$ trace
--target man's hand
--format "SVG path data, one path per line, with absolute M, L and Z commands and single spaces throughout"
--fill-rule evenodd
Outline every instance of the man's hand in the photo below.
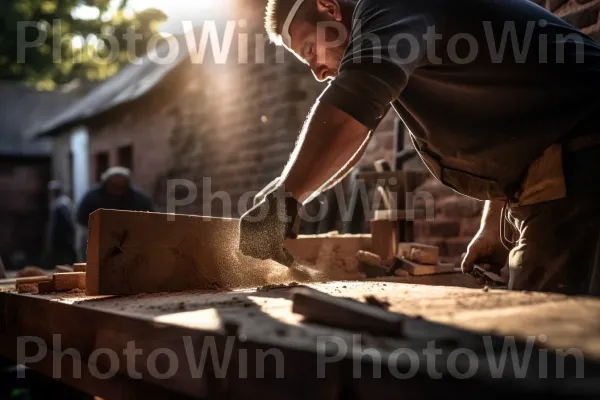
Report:
M 462 262 L 462 271 L 466 274 L 470 274 L 476 264 L 482 266 L 486 264 L 491 267 L 491 271 L 499 274 L 502 268 L 505 266 L 509 252 L 502 244 L 498 235 L 492 234 L 481 230 L 474 238 L 468 247 L 466 255 Z
M 253 208 L 248 211 L 240 220 L 240 233 L 239 250 L 245 255 L 264 260 L 271 259 L 284 265 L 291 266 L 295 259 L 284 247 L 284 243 L 287 238 L 296 238 L 298 233 L 299 213 L 301 204 L 284 192 L 282 187 L 278 187 L 265 194 L 263 192 L 257 199 Z
M 486 264 L 492 268 L 492 272 L 499 273 L 501 269 L 505 266 L 509 253 L 500 240 L 501 206 L 503 205 L 495 203 L 487 202 L 483 214 L 481 227 L 479 231 L 473 239 L 468 247 L 466 255 L 462 262 L 462 272 L 469 275 L 473 270 L 475 264 L 483 265 Z

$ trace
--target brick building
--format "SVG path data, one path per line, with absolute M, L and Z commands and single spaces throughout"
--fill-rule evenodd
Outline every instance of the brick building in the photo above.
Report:
M 292 150 L 298 133 L 314 100 L 323 88 L 299 61 L 289 54 L 267 43 L 262 25 L 264 0 L 238 1 L 234 9 L 218 23 L 221 38 L 231 28 L 233 33 L 230 51 L 222 54 L 214 51 L 187 53 L 190 37 L 178 37 L 179 49 L 170 62 L 164 62 L 170 52 L 164 48 L 129 66 L 89 94 L 78 106 L 48 123 L 39 133 L 55 137 L 55 174 L 71 181 L 79 194 L 109 166 L 124 165 L 132 168 L 134 181 L 153 197 L 160 209 L 167 210 L 168 198 L 186 199 L 191 192 L 184 184 L 168 192 L 169 180 L 186 180 L 194 183 L 197 192 L 190 203 L 170 211 L 220 216 L 238 216 L 245 208 L 238 207 L 239 200 L 249 200 L 249 191 L 259 190 L 280 173 Z M 465 198 L 431 180 L 424 186 L 435 198 L 436 214 L 434 221 L 417 222 L 417 240 L 440 245 L 443 254 L 449 257 L 460 256 L 479 227 L 481 203 Z M 535 0 L 598 41 L 600 33 L 600 0 Z M 396 149 L 409 143 L 397 143 L 396 127 L 403 127 L 392 113 L 382 123 L 362 162 L 367 169 L 373 161 L 383 158 L 393 162 Z M 408 162 L 405 168 L 424 169 L 419 159 Z M 79 169 L 73 169 L 72 157 L 85 160 Z M 84 148 L 77 150 L 73 138 L 77 134 Z M 202 30 L 193 37 L 197 48 Z

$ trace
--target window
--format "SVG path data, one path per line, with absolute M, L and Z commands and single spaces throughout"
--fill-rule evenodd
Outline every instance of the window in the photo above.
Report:
M 109 168 L 109 153 L 107 152 L 100 152 L 95 154 L 95 172 L 96 182 L 100 182 L 102 174 Z
M 118 164 L 119 166 L 127 168 L 133 171 L 133 147 L 132 145 L 128 145 L 126 146 L 120 147 L 118 150 Z

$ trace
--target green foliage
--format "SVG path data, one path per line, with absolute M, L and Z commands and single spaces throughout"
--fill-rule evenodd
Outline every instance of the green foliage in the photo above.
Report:
M 64 84 L 78 78 L 84 81 L 103 80 L 113 75 L 122 67 L 147 52 L 150 38 L 157 34 L 158 26 L 167 18 L 160 10 L 150 9 L 132 16 L 123 11 L 127 4 L 127 0 L 120 0 L 118 10 L 114 12 L 109 11 L 110 0 L 1 0 L 0 5 L 0 80 L 14 80 L 21 81 L 41 89 L 51 90 L 58 84 Z M 97 18 L 84 20 L 75 18 L 72 11 L 81 5 L 97 11 Z

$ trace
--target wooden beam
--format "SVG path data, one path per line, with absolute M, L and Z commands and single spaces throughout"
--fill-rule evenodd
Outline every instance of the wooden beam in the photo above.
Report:
M 270 260 L 258 260 L 242 255 L 238 250 L 239 233 L 238 220 L 195 216 L 108 210 L 101 209 L 90 216 L 86 271 L 86 294 L 91 295 L 122 295 L 193 290 L 230 289 L 253 287 L 297 281 L 304 282 L 312 280 L 312 271 L 290 268 Z

